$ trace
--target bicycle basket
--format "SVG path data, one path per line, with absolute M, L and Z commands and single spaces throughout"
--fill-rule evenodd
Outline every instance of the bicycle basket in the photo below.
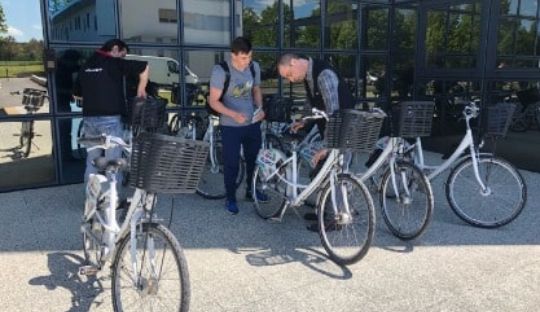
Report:
M 45 94 L 46 96 L 46 91 L 28 88 L 24 88 L 23 93 L 22 104 L 30 110 L 35 111 L 39 110 L 44 104 Z
M 209 149 L 209 144 L 206 142 L 190 140 L 181 138 L 154 133 L 150 133 L 144 132 L 134 140 L 131 158 L 130 183 L 131 186 L 143 189 L 149 192 L 160 193 L 195 193 L 198 184 L 206 162 Z
M 263 109 L 265 113 L 265 120 L 269 122 L 288 122 L 291 118 L 291 109 L 293 101 L 289 98 L 284 98 L 277 95 L 268 95 L 263 98 Z
M 431 135 L 432 122 L 435 104 L 431 101 L 406 101 L 400 103 L 399 114 L 399 131 L 398 136 L 405 138 L 427 137 Z
M 167 100 L 157 97 L 148 96 L 147 98 L 134 98 L 130 106 L 128 104 L 128 115 L 131 116 L 130 121 L 132 126 L 141 128 L 148 131 L 152 131 L 160 128 L 165 125 L 166 115 L 166 108 Z
M 487 121 L 486 126 L 484 130 L 484 134 L 488 136 L 503 137 L 505 136 L 512 121 L 512 117 L 516 108 L 516 104 L 506 103 L 499 103 L 487 107 Z
M 330 118 L 327 124 L 326 129 L 327 146 L 330 148 L 350 149 L 356 152 L 371 152 L 379 136 L 384 118 L 381 114 L 351 109 L 347 109 L 339 112 Z

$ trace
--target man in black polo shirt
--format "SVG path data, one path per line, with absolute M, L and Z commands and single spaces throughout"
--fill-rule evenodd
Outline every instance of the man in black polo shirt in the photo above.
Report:
M 94 136 L 104 134 L 123 137 L 123 130 L 122 117 L 127 115 L 124 81 L 125 76 L 138 76 L 137 97 L 146 97 L 145 89 L 148 82 L 149 67 L 146 62 L 122 59 L 128 52 L 128 45 L 119 39 L 113 39 L 108 41 L 88 59 L 85 65 L 81 68 L 78 79 L 78 85 L 74 91 L 74 97 L 83 97 L 83 133 L 87 136 Z M 95 173 L 96 170 L 91 163 L 94 158 L 101 156 L 101 150 L 88 151 L 85 175 L 86 182 L 90 173 Z M 111 159 L 119 158 L 121 154 L 121 148 L 115 148 L 105 152 L 105 157 Z

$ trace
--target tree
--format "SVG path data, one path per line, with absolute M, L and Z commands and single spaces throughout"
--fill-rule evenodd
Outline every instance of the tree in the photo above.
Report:
M 5 16 L 2 6 L 0 2 L 0 37 L 2 37 L 1 35 L 5 33 L 7 33 L 7 26 Z

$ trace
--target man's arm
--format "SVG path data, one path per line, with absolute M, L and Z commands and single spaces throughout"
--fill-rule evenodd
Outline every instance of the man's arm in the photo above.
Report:
M 331 70 L 327 69 L 322 71 L 317 80 L 318 85 L 325 105 L 326 113 L 330 116 L 335 112 L 339 110 L 339 96 L 338 89 L 339 81 L 337 75 Z
M 144 71 L 139 74 L 139 79 L 137 89 L 137 96 L 140 97 L 146 97 L 146 87 L 148 82 L 149 76 L 149 67 L 147 64 L 144 70 Z
M 208 101 L 212 109 L 219 113 L 230 117 L 238 123 L 243 124 L 247 120 L 245 115 L 237 112 L 226 107 L 219 99 L 223 90 L 214 87 L 210 87 L 210 92 Z

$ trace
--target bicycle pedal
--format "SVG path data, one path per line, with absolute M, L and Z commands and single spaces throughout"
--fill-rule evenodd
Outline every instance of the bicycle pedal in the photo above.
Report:
M 79 272 L 77 273 L 81 276 L 92 276 L 96 275 L 99 270 L 97 267 L 90 265 L 85 265 L 87 266 L 83 266 L 79 267 Z

